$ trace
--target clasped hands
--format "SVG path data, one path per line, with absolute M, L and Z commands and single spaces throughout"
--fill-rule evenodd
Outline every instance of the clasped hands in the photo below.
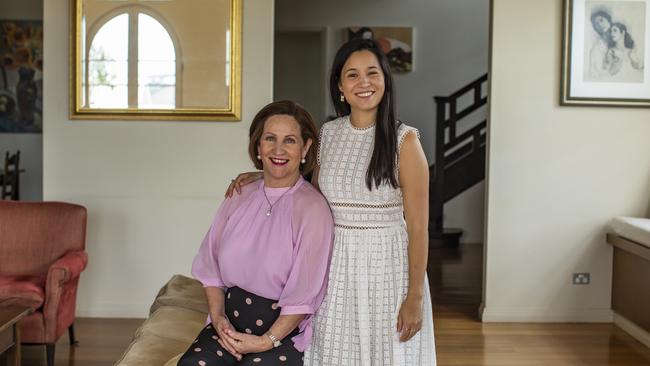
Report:
M 243 355 L 250 353 L 257 353 L 266 351 L 272 349 L 273 345 L 269 337 L 265 336 L 259 336 L 237 332 L 225 315 L 217 316 L 217 319 L 213 319 L 212 323 L 218 336 L 217 342 L 227 351 L 233 355 L 239 362 L 242 359 Z

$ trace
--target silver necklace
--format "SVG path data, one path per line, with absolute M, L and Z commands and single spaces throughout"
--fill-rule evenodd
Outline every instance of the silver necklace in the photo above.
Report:
M 273 206 L 279 202 L 282 197 L 289 191 L 290 191 L 292 187 L 289 187 L 286 191 L 282 193 L 278 199 L 272 204 L 269 199 L 266 193 L 264 185 L 262 188 L 264 196 L 266 200 L 269 205 L 269 208 L 267 209 L 266 216 L 271 216 L 272 212 Z

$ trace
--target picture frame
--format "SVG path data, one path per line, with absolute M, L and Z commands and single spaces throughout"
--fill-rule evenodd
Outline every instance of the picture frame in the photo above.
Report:
M 42 130 L 43 82 L 43 25 L 41 20 L 0 20 L 0 133 L 35 133 L 40 134 Z
M 650 73 L 645 64 L 650 52 L 650 0 L 564 0 L 563 9 L 563 28 L 560 105 L 567 106 L 579 105 L 589 106 L 650 107 Z
M 133 1 L 71 0 L 70 53 L 70 120 L 112 120 L 241 121 L 242 0 L 204 1 L 200 0 Z M 194 16 L 188 17 L 182 9 L 193 8 Z
M 363 38 L 374 39 L 378 44 L 382 51 L 387 56 L 392 71 L 396 73 L 408 73 L 413 71 L 413 27 L 386 27 L 364 26 L 347 27 L 347 41 L 356 38 Z

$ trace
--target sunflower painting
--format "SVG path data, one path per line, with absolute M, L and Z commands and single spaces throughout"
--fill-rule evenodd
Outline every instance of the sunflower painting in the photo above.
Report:
M 43 32 L 42 21 L 30 21 L 0 20 L 0 133 L 40 133 L 42 129 L 42 81 L 43 59 Z

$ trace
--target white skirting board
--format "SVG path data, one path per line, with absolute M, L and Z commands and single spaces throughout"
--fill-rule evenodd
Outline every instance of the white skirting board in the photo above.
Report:
M 502 308 L 498 307 L 483 307 L 480 317 L 483 322 L 505 322 L 556 323 L 611 323 L 613 320 L 612 310 L 608 308 L 600 309 L 585 309 L 581 308 L 577 309 L 555 308 L 538 308 L 506 307 Z
M 614 312 L 613 315 L 613 323 L 617 326 L 645 345 L 645 346 L 650 348 L 650 333 L 624 317 Z

